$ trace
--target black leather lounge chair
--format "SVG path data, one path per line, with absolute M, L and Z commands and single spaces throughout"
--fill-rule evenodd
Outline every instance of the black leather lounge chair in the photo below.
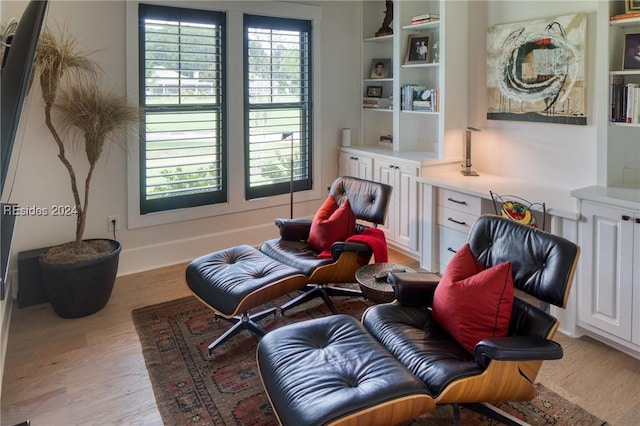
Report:
M 579 247 L 565 239 L 507 219 L 491 215 L 479 218 L 470 231 L 466 248 L 475 258 L 469 267 L 504 271 L 505 288 L 513 288 L 506 284 L 509 277 L 526 298 L 507 296 L 512 305 L 507 313 L 505 336 L 483 338 L 471 347 L 464 345 L 436 321 L 434 297 L 439 298 L 438 286 L 449 287 L 446 270 L 440 283 L 422 279 L 421 274 L 397 273 L 389 275 L 398 299 L 392 303 L 372 306 L 365 312 L 361 324 L 345 314 L 306 321 L 276 329 L 265 336 L 258 346 L 257 357 L 262 381 L 280 422 L 285 425 L 394 425 L 433 410 L 436 405 L 451 404 L 454 408 L 454 419 L 459 420 L 459 405 L 481 412 L 506 424 L 523 424 L 489 404 L 493 402 L 531 400 L 535 395 L 534 382 L 543 361 L 562 358 L 562 347 L 552 340 L 558 327 L 557 319 L 530 303 L 530 297 L 561 307 L 566 304 L 579 254 Z M 447 320 L 460 318 L 454 309 Z M 472 317 L 464 326 L 478 324 Z
M 307 285 L 304 292 L 281 307 L 283 314 L 290 309 L 316 297 L 322 297 L 333 313 L 338 313 L 329 296 L 346 296 L 361 295 L 361 291 L 333 286 L 328 284 L 355 283 L 355 273 L 360 267 L 369 263 L 373 253 L 369 245 L 359 242 L 338 241 L 331 245 L 331 258 L 318 258 L 319 251 L 310 246 L 308 242 L 312 219 L 275 219 L 280 232 L 280 238 L 266 241 L 260 245 L 259 250 L 276 261 L 300 270 L 307 278 Z M 332 183 L 329 192 L 339 207 L 347 198 L 357 221 L 355 233 L 359 234 L 369 227 L 376 227 L 384 222 L 393 187 L 385 184 L 348 176 L 340 176 Z

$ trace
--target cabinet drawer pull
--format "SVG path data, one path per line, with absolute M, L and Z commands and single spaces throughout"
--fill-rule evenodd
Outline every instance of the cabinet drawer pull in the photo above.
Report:
M 640 224 L 640 218 L 635 218 L 635 223 L 636 223 Z
M 623 221 L 627 221 L 630 220 L 630 216 L 628 215 L 622 215 L 622 219 Z
M 460 225 L 465 225 L 465 226 L 467 225 L 466 222 L 463 221 L 459 221 L 454 219 L 450 217 L 447 220 Z
M 447 200 L 455 203 L 463 205 L 467 205 L 466 201 L 462 201 L 454 199 L 450 197 Z
M 448 246 L 447 251 L 454 253 L 456 253 L 458 252 L 450 247 L 449 248 Z

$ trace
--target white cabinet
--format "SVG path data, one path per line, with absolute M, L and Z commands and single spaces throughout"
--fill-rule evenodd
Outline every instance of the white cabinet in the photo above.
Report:
M 339 174 L 354 176 L 387 184 L 393 187 L 392 196 L 389 205 L 385 223 L 378 227 L 383 230 L 389 244 L 411 256 L 418 257 L 419 251 L 418 184 L 417 180 L 424 166 L 422 160 L 414 160 L 398 157 L 383 149 L 366 151 L 362 149 L 350 147 L 341 147 L 339 155 Z
M 383 159 L 376 159 L 374 166 L 374 180 L 393 186 L 392 198 L 389 205 L 386 223 L 379 226 L 385 233 L 387 240 L 414 255 L 418 254 L 418 234 L 417 215 L 418 211 L 417 192 L 417 179 L 421 169 L 415 165 L 405 164 L 401 162 Z
M 341 151 L 339 155 L 339 174 L 343 176 L 351 176 L 358 177 L 363 179 L 372 180 L 373 176 L 373 158 L 365 156 L 360 153 L 357 153 Z
M 581 204 L 584 221 L 580 227 L 580 245 L 582 249 L 582 260 L 580 264 L 580 272 L 578 324 L 618 343 L 632 345 L 633 350 L 640 350 L 640 331 L 640 211 L 629 210 L 602 204 L 585 201 Z
M 475 221 L 482 213 L 482 202 L 481 198 L 470 194 L 443 188 L 437 188 L 437 206 L 436 210 L 437 220 L 438 255 L 436 264 L 439 272 L 443 272 L 446 266 L 460 247 L 464 245 L 472 225 Z

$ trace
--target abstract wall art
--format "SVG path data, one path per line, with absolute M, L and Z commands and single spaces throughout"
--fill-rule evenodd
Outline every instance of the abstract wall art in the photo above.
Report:
M 487 70 L 488 104 L 487 119 L 586 125 L 585 60 L 586 46 L 587 14 L 568 15 L 516 23 L 496 25 L 489 29 L 487 39 Z

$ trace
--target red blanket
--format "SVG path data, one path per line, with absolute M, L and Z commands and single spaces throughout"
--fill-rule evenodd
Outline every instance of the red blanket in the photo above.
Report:
M 382 263 L 388 261 L 388 254 L 386 241 L 384 233 L 382 230 L 375 228 L 367 228 L 360 233 L 354 235 L 345 240 L 348 242 L 357 242 L 367 244 L 372 249 L 375 263 Z

